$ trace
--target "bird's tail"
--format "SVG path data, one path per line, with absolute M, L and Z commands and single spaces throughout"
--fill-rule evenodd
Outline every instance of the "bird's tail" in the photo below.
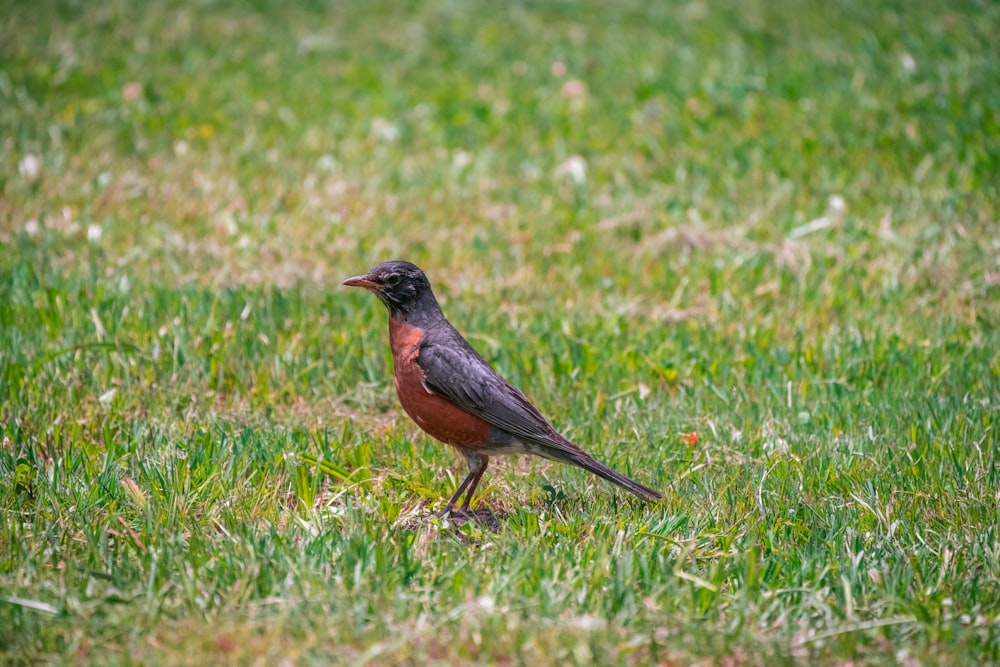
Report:
M 662 498 L 661 493 L 649 488 L 630 478 L 604 465 L 585 454 L 574 457 L 569 461 L 624 489 L 648 502 L 656 502 Z

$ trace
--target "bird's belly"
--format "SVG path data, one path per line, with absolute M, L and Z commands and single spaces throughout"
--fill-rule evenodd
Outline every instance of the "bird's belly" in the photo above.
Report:
M 427 433 L 437 439 L 450 445 L 475 449 L 487 447 L 493 438 L 493 428 L 485 421 L 463 410 L 441 396 L 431 392 L 425 387 L 423 373 L 414 361 L 407 363 L 397 363 L 394 376 L 397 392 L 401 405 L 409 416 Z

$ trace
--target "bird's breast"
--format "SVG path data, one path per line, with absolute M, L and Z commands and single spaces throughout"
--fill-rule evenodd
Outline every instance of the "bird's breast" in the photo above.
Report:
M 444 397 L 428 389 L 426 375 L 418 361 L 421 345 L 426 334 L 424 330 L 414 326 L 398 316 L 390 318 L 390 345 L 392 350 L 394 366 L 394 380 L 400 403 L 409 416 L 426 432 L 434 438 L 451 445 L 470 448 L 484 447 L 492 440 L 493 430 L 492 426 L 480 418 L 460 408 Z

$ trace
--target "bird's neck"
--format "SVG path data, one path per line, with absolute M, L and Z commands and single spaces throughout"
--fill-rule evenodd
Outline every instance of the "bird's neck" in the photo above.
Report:
M 432 292 L 427 289 L 419 298 L 404 306 L 389 305 L 390 317 L 401 319 L 411 325 L 426 329 L 431 327 L 435 324 L 446 321 L 438 303 Z

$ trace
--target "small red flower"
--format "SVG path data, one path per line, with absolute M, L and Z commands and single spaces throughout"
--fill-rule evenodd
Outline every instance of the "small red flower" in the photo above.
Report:
M 682 440 L 687 444 L 692 446 L 697 444 L 699 437 L 699 432 L 693 431 L 689 433 L 685 433 L 681 435 Z

